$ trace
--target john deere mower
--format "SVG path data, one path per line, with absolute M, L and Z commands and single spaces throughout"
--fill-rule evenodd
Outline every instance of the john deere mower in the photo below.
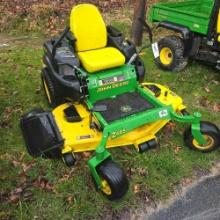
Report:
M 154 52 L 156 64 L 163 69 L 171 71 L 179 71 L 185 68 L 188 63 L 189 59 L 193 59 L 214 67 L 220 70 L 220 14 L 219 10 L 220 4 L 220 0 L 183 0 L 183 1 L 163 3 L 158 3 L 153 6 L 150 13 L 150 20 L 154 22 L 158 23 L 158 27 L 168 30 L 174 31 L 174 34 L 162 38 L 159 42 L 154 44 Z
M 66 166 L 73 166 L 76 160 L 75 153 L 87 151 L 95 151 L 94 156 L 87 162 L 97 188 L 101 190 L 108 199 L 112 200 L 121 198 L 128 190 L 128 180 L 123 169 L 116 164 L 108 150 L 110 148 L 132 145 L 141 153 L 158 145 L 156 135 L 170 120 L 190 124 L 184 135 L 185 144 L 193 149 L 205 152 L 210 152 L 220 146 L 220 132 L 218 128 L 209 122 L 202 122 L 200 113 L 188 114 L 181 98 L 164 86 L 153 83 L 143 83 L 145 70 L 144 65 L 134 45 L 130 42 L 125 40 L 121 32 L 111 26 L 106 26 L 101 15 L 96 7 L 90 4 L 81 4 L 71 9 L 70 24 L 60 36 L 45 43 L 44 50 L 42 77 L 43 86 L 49 104 L 54 108 L 53 112 L 36 109 L 23 116 L 21 120 L 21 126 L 28 151 L 31 156 L 36 157 L 41 156 L 51 158 L 62 158 Z

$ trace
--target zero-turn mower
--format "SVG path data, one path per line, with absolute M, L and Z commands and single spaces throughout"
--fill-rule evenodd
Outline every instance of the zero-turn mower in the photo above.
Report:
M 113 160 L 108 148 L 132 145 L 141 153 L 158 145 L 156 135 L 170 120 L 190 125 L 184 135 L 186 145 L 196 150 L 207 152 L 214 150 L 220 146 L 220 131 L 216 126 L 208 122 L 202 122 L 200 113 L 188 114 L 181 98 L 164 86 L 153 83 L 143 83 L 145 72 L 144 65 L 134 45 L 130 42 L 124 39 L 122 33 L 111 26 L 106 27 L 101 15 L 96 7 L 90 4 L 80 4 L 72 9 L 69 25 L 60 36 L 44 44 L 44 67 L 42 71 L 42 81 L 46 96 L 50 105 L 55 108 L 52 112 L 36 109 L 23 116 L 21 120 L 21 126 L 29 155 L 35 157 L 42 156 L 52 158 L 62 158 L 66 166 L 73 166 L 76 160 L 75 153 L 94 150 L 95 154 L 88 162 L 89 168 L 96 185 L 109 200 L 120 199 L 128 190 L 128 180 L 124 171 Z
M 219 11 L 220 4 L 220 0 L 182 0 L 184 1 L 162 3 L 158 3 L 153 6 L 150 12 L 150 20 L 157 23 L 159 22 L 158 27 L 176 32 L 173 35 L 165 36 L 157 43 L 155 43 L 153 49 L 155 57 L 155 61 L 158 66 L 166 70 L 173 71 L 179 71 L 185 68 L 189 59 L 193 59 L 214 67 L 220 70 L 220 9 Z

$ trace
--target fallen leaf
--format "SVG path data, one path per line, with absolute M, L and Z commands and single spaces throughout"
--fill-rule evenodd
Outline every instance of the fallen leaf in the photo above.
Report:
M 19 161 L 22 161 L 23 160 L 25 155 L 26 155 L 26 152 L 23 151 L 20 156 L 19 159 Z
M 214 103 L 213 107 L 213 111 L 216 112 L 220 112 L 220 103 Z
M 204 107 L 208 107 L 210 103 L 210 102 L 207 97 L 203 97 L 205 96 L 201 97 L 200 102 L 199 100 L 200 105 Z
M 126 172 L 129 178 L 130 177 L 135 173 L 135 172 L 134 168 L 132 168 L 128 166 L 127 167 Z
M 133 188 L 133 191 L 136 195 L 139 191 L 140 193 L 140 185 L 139 184 L 135 184 Z
M 169 122 L 165 127 L 164 132 L 166 136 L 170 136 L 174 131 L 176 128 L 176 124 L 171 122 Z
M 12 160 L 11 164 L 12 162 L 12 164 L 15 168 L 20 166 L 20 162 L 15 160 Z
M 26 163 L 22 163 L 22 168 L 24 172 L 26 172 L 32 168 L 35 164 L 35 162 L 31 162 L 27 164 Z
M 177 147 L 179 146 L 175 147 L 174 151 L 176 155 L 177 154 L 182 150 L 182 147 Z
M 216 85 L 219 85 L 220 83 L 219 81 L 214 80 L 210 81 Z
M 67 202 L 70 204 L 72 204 L 74 200 L 74 197 L 72 196 L 68 196 L 67 198 Z
M 182 183 L 184 186 L 188 186 L 188 185 L 192 184 L 193 180 L 189 178 L 184 178 L 186 179 L 183 179 Z
M 69 181 L 70 175 L 66 174 L 64 174 L 60 179 L 59 177 L 58 183 L 62 183 L 67 181 L 68 179 Z
M 20 187 L 19 187 L 15 189 L 14 192 L 16 194 L 18 194 L 22 192 L 24 190 Z
M 204 90 L 208 93 L 210 93 L 210 89 L 208 87 L 204 87 Z
M 170 121 L 167 125 L 167 127 L 171 129 L 172 130 L 174 130 L 176 128 L 176 124 L 171 122 Z
M 150 202 L 150 198 L 147 196 L 145 196 L 144 199 L 146 203 L 149 203 Z
M 9 202 L 13 203 L 17 203 L 19 201 L 20 197 L 18 194 L 13 194 L 9 196 Z
M 13 109 L 12 107 L 7 107 L 4 109 L 4 113 L 8 114 L 12 113 Z
M 144 168 L 140 168 L 142 167 L 138 168 L 137 167 L 136 171 L 139 175 L 146 176 L 148 175 L 148 171 Z
M 43 177 L 38 177 L 38 178 L 33 184 L 34 186 L 40 188 L 44 190 L 49 191 L 53 190 L 54 186 L 50 183 L 49 183 L 47 179 Z
M 21 186 L 18 187 L 14 189 L 14 190 L 9 193 L 8 201 L 12 203 L 16 203 L 20 200 L 25 189 L 25 187 Z
M 26 173 L 23 171 L 20 173 L 19 172 L 20 181 L 21 183 L 25 183 L 27 181 L 27 177 L 28 177 Z

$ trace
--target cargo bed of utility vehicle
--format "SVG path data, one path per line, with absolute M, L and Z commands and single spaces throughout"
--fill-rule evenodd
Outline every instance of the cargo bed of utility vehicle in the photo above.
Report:
M 159 3 L 154 5 L 151 11 L 151 13 L 150 17 L 152 21 L 157 22 L 163 21 L 172 22 L 176 24 L 179 24 L 188 27 L 191 31 L 196 32 L 202 34 L 207 34 L 207 33 L 209 29 L 210 19 L 211 19 L 214 2 L 213 0 L 186 0 L 188 1 L 177 2 Z

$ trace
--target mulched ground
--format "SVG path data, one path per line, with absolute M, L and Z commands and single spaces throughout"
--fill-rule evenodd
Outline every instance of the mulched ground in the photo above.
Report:
M 7 14 L 5 13 L 15 14 L 23 16 L 25 16 L 33 10 L 31 9 L 37 5 L 38 5 L 43 7 L 49 5 L 56 9 L 55 12 L 57 15 L 62 14 L 68 12 L 71 6 L 76 4 L 85 2 L 87 3 L 91 3 L 96 5 L 104 11 L 110 9 L 115 9 L 123 7 L 126 4 L 131 4 L 132 6 L 133 0 L 56 0 L 52 1 L 48 0 L 12 0 L 8 1 L 4 0 L 0 0 L 0 13 L 2 13 Z

